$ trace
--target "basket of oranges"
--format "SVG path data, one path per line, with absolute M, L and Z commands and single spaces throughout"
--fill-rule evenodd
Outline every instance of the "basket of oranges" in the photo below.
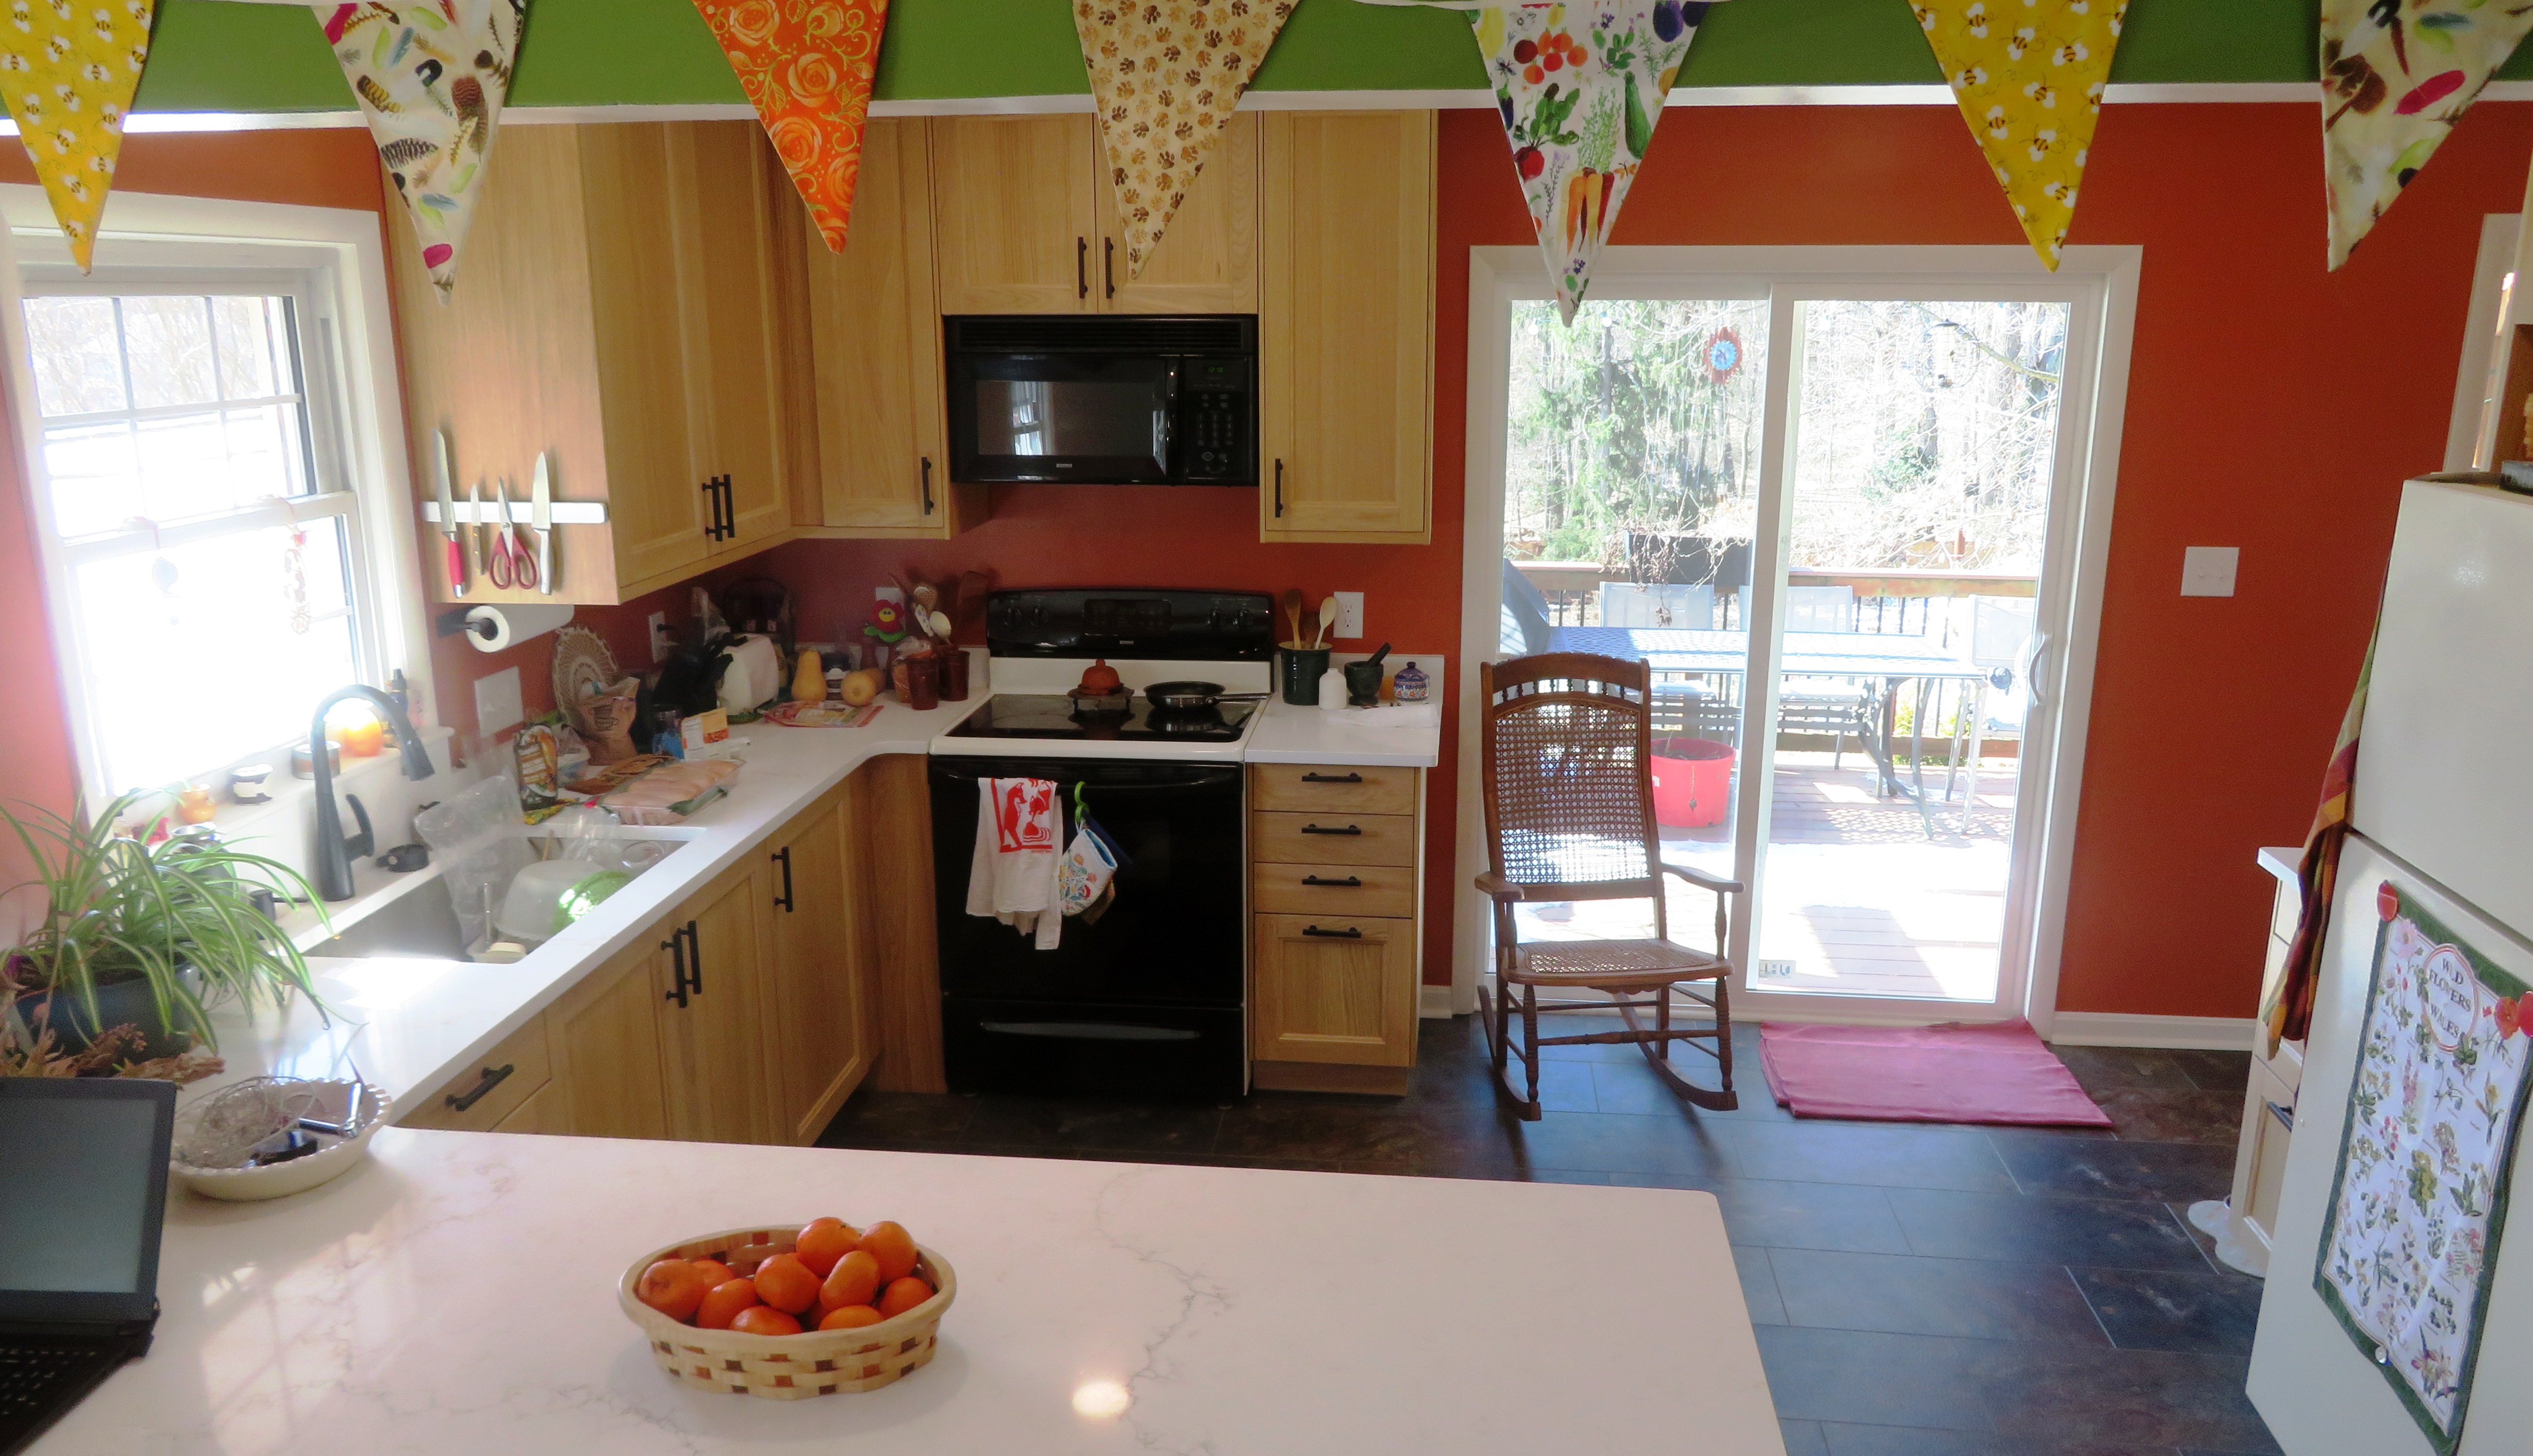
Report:
M 897 1222 L 877 1222 L 864 1231 L 828 1216 L 795 1229 L 747 1228 L 709 1235 L 654 1252 L 635 1261 L 619 1280 L 619 1304 L 647 1336 L 655 1359 L 673 1377 L 693 1388 L 776 1399 L 797 1399 L 879 1388 L 931 1361 L 942 1317 L 956 1296 L 956 1274 L 941 1254 L 917 1245 Z

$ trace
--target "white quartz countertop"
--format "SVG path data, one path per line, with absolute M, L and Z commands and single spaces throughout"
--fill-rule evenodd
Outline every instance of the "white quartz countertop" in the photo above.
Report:
M 375 1138 L 373 1159 L 329 1186 L 270 1203 L 227 1205 L 172 1194 L 154 1350 L 113 1376 L 33 1446 L 34 1456 L 678 1456 L 729 1451 L 1378 1453 L 1783 1456 L 1781 1436 L 1715 1198 L 1701 1192 L 387 1130 Z M 647 1251 L 704 1233 L 830 1213 L 859 1222 L 893 1217 L 951 1261 L 961 1281 L 933 1363 L 881 1391 L 788 1402 L 695 1392 L 671 1381 L 614 1301 L 616 1279 Z M 1121 1415 L 1079 1415 L 1075 1393 L 1112 1383 L 1130 1397 Z

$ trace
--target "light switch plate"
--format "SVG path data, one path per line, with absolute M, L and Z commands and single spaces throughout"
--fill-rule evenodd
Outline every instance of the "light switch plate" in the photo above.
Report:
M 477 679 L 474 684 L 477 732 L 488 735 L 518 725 L 524 720 L 520 670 L 512 667 Z
M 2234 547 L 2190 547 L 2185 549 L 2185 560 L 2180 594 L 2185 597 L 2230 597 L 2234 595 L 2239 553 L 2239 549 Z
M 1330 634 L 1335 639 L 1360 639 L 1365 635 L 1364 614 L 1364 593 L 1357 591 L 1340 591 L 1332 594 L 1337 604 L 1335 623 Z

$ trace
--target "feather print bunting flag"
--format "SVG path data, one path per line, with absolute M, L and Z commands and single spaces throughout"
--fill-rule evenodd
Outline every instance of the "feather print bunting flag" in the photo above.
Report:
M 2500 0 L 2322 0 L 2320 51 L 2328 224 L 2328 267 L 2335 270 L 2419 171 L 2533 24 L 2533 6 Z
M 0 23 L 0 90 L 81 272 L 90 269 L 96 229 L 115 171 L 127 113 L 147 57 L 154 0 L 8 0 L 5 23 Z
M 693 0 L 727 57 L 829 250 L 844 250 L 856 183 L 865 125 L 887 15 L 887 0 Z
M 2126 0 L 1918 0 L 1912 6 L 1967 120 L 2032 247 L 2050 271 L 2058 267 L 2126 8 Z
M 481 193 L 523 25 L 526 0 L 415 0 L 411 3 L 333 4 L 319 0 L 312 7 L 375 137 L 381 158 L 412 215 L 423 263 L 444 303 L 454 285 L 457 255 Z

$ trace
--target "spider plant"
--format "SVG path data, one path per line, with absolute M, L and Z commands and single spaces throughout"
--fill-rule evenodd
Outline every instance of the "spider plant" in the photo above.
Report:
M 286 933 L 264 913 L 254 898 L 258 890 L 318 903 L 302 875 L 278 861 L 219 844 L 173 838 L 151 844 L 144 842 L 163 819 L 151 820 L 135 839 L 116 832 L 142 795 L 123 794 L 91 818 L 76 807 L 68 818 L 30 805 L 23 815 L 0 804 L 0 820 L 15 837 L 32 870 L 14 890 L 39 890 L 45 901 L 40 917 L 0 962 L 0 981 L 33 1032 L 46 1025 L 78 1039 L 102 1034 L 99 991 L 136 982 L 146 983 L 162 1033 L 185 1033 L 201 1045 L 217 1048 L 206 1007 L 234 998 L 252 1018 L 261 1000 L 283 1012 L 293 991 L 307 995 L 324 1015 L 304 958 Z

